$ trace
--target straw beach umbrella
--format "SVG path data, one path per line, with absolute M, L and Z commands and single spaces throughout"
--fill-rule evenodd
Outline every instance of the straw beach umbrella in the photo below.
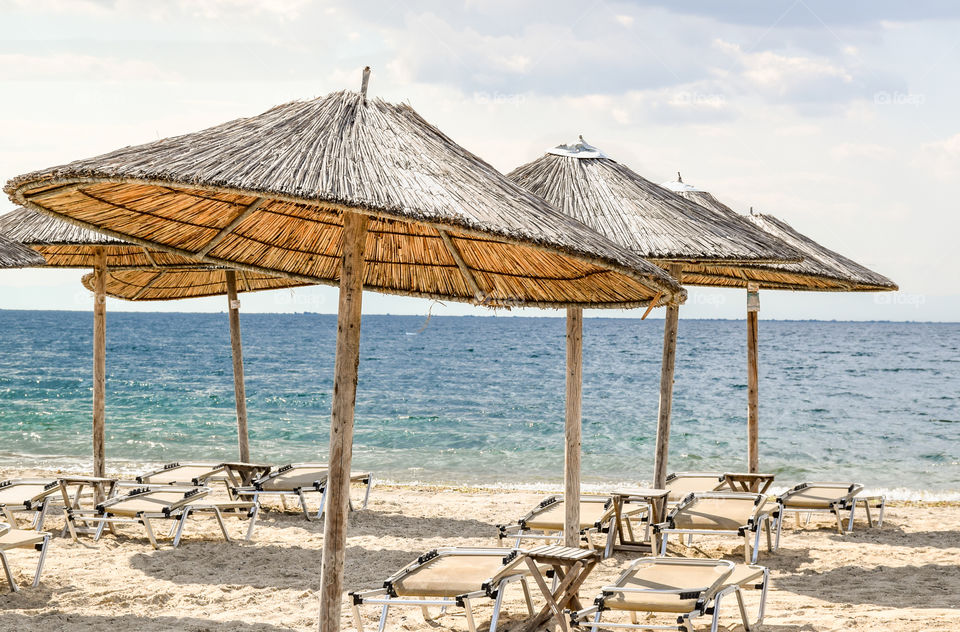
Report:
M 514 170 L 508 176 L 522 186 L 553 203 L 566 214 L 582 222 L 630 250 L 667 268 L 672 276 L 679 279 L 689 265 L 718 265 L 735 267 L 745 263 L 799 261 L 801 257 L 793 248 L 739 218 L 721 215 L 676 195 L 649 181 L 608 157 L 580 137 L 579 142 L 554 148 L 541 157 Z M 668 306 L 665 323 L 653 485 L 658 488 L 665 486 L 679 307 Z
M 106 306 L 104 286 L 108 268 L 137 267 L 159 265 L 198 265 L 195 261 L 160 251 L 152 250 L 82 228 L 24 208 L 19 208 L 0 216 L 0 232 L 17 242 L 34 250 L 45 259 L 37 265 L 53 268 L 93 268 L 94 310 L 93 353 L 93 418 L 92 422 L 93 474 L 99 477 L 105 476 L 105 386 Z
M 248 292 L 304 286 L 302 282 L 266 274 L 211 267 L 204 268 L 171 266 L 167 267 L 133 268 L 116 271 L 108 270 L 105 288 L 106 296 L 132 301 L 157 301 L 227 295 L 237 421 L 239 456 L 241 462 L 249 462 L 251 458 L 249 442 L 241 332 L 240 328 L 238 292 Z M 92 292 L 95 287 L 95 274 L 83 275 L 81 283 Z
M 23 205 L 144 245 L 230 267 L 285 274 L 297 279 L 340 285 L 330 438 L 328 496 L 322 560 L 321 631 L 339 630 L 359 343 L 362 289 L 500 305 L 623 307 L 684 300 L 683 288 L 660 270 L 562 214 L 541 199 L 516 186 L 483 161 L 459 146 L 407 107 L 366 97 L 367 69 L 360 93 L 344 91 L 316 99 L 277 106 L 261 115 L 15 178 L 4 189 Z
M 786 264 L 755 264 L 736 268 L 694 267 L 684 271 L 683 282 L 690 285 L 747 288 L 748 444 L 748 468 L 752 473 L 759 470 L 759 385 L 758 330 L 759 292 L 760 288 L 802 291 L 895 291 L 899 288 L 893 281 L 821 245 L 772 215 L 754 214 L 743 216 L 735 212 L 708 192 L 683 182 L 679 172 L 676 180 L 661 185 L 682 196 L 728 217 L 742 217 L 764 231 L 787 243 L 803 255 L 802 262 Z
M 45 261 L 41 255 L 35 251 L 20 244 L 12 241 L 0 235 L 0 268 L 15 268 L 40 266 L 44 265 Z

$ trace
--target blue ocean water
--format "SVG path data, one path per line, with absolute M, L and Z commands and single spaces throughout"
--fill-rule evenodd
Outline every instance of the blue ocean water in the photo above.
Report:
M 558 485 L 562 482 L 564 397 L 564 320 L 559 318 L 433 317 L 366 316 L 363 320 L 354 463 L 386 480 L 519 485 Z M 853 479 L 908 495 L 960 496 L 960 324 L 760 321 L 761 467 L 776 473 L 784 485 L 807 479 Z M 128 471 L 171 460 L 235 458 L 236 443 L 231 361 L 226 314 L 114 313 L 107 315 L 107 467 Z M 92 313 L 0 311 L 0 467 L 88 467 L 90 451 Z M 253 459 L 280 462 L 325 460 L 331 396 L 336 316 L 309 314 L 243 314 L 242 324 Z M 658 395 L 663 320 L 586 319 L 584 329 L 583 469 L 587 484 L 640 483 L 651 477 Z M 742 470 L 745 466 L 746 371 L 744 321 L 680 320 L 670 459 L 670 470 Z

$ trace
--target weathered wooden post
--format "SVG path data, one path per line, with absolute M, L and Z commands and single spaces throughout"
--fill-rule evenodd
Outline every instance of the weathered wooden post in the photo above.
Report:
M 93 475 L 99 477 L 105 477 L 105 365 L 106 291 L 107 261 L 105 249 L 97 246 L 94 252 L 94 320 L 93 343 L 93 417 L 92 421 Z
M 748 417 L 747 422 L 748 434 L 748 471 L 754 473 L 759 471 L 759 411 L 758 374 L 758 323 L 759 301 L 759 284 L 749 283 L 747 290 L 747 335 Z
M 233 367 L 239 450 L 239 457 L 241 462 L 250 462 L 250 455 L 245 388 L 245 383 L 239 315 L 240 304 L 237 293 L 236 270 L 226 270 L 225 274 L 228 296 L 228 308 Z
M 565 510 L 564 533 L 564 545 L 570 547 L 579 547 L 582 421 L 582 308 L 570 306 L 567 310 L 566 327 L 566 404 L 565 427 L 565 460 L 564 475 L 565 485 L 564 504 Z
M 659 405 L 654 464 L 653 488 L 663 489 L 666 483 L 672 403 L 672 395 L 674 380 L 676 348 L 679 314 L 679 304 L 671 303 L 666 307 L 663 343 Z M 676 263 L 670 263 L 668 269 L 671 276 L 682 283 L 682 264 Z
M 329 450 L 329 472 L 321 572 L 321 596 L 319 626 L 320 632 L 339 632 L 349 502 L 354 416 L 358 371 L 362 293 L 364 274 L 364 250 L 368 221 L 367 216 L 344 211 L 341 266 L 339 285 L 339 305 Z

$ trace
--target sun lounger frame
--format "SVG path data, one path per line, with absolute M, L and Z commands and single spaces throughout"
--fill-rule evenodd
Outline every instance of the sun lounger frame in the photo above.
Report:
M 116 496 L 101 503 L 93 510 L 82 510 L 68 509 L 66 518 L 71 521 L 80 520 L 98 525 L 94 538 L 95 542 L 99 540 L 105 528 L 118 524 L 142 524 L 153 549 L 160 548 L 151 520 L 173 520 L 169 535 L 173 539 L 172 546 L 175 548 L 179 546 L 186 521 L 191 514 L 202 513 L 212 513 L 216 519 L 225 541 L 232 542 L 224 522 L 224 516 L 250 519 L 246 534 L 246 541 L 251 540 L 258 516 L 259 506 L 258 501 L 210 501 L 205 498 L 212 491 L 206 487 L 179 487 L 167 484 L 139 487 L 122 496 Z M 131 517 L 112 514 L 109 508 L 134 496 L 155 492 L 169 492 L 171 491 L 184 491 L 185 497 L 176 502 L 169 503 L 158 502 L 159 511 L 140 511 Z
M 689 545 L 694 535 L 730 535 L 734 533 L 744 538 L 744 558 L 746 563 L 755 564 L 758 558 L 761 532 L 765 527 L 768 553 L 775 550 L 772 540 L 772 520 L 779 528 L 779 517 L 763 510 L 765 495 L 739 492 L 709 492 L 699 493 L 690 493 L 672 509 L 664 522 L 654 526 L 654 533 L 661 535 L 659 555 L 666 556 L 669 536 L 673 534 L 687 535 Z M 754 505 L 756 509 L 745 525 L 741 525 L 736 530 L 676 528 L 674 520 L 676 514 L 695 504 L 699 499 L 742 498 L 745 494 L 755 497 Z
M 575 628 L 589 628 L 591 632 L 596 632 L 600 626 L 611 629 L 678 630 L 693 632 L 693 619 L 705 615 L 712 615 L 710 632 L 718 632 L 720 605 L 724 597 L 732 593 L 736 596 L 741 617 L 745 632 L 762 624 L 769 584 L 769 569 L 763 566 L 761 583 L 750 586 L 761 591 L 760 601 L 756 620 L 750 624 L 742 593 L 743 586 L 738 584 L 724 585 L 733 573 L 736 567 L 731 561 L 719 560 L 655 557 L 638 559 L 622 572 L 613 585 L 604 586 L 592 606 L 576 612 L 567 611 L 570 617 L 571 626 Z M 677 617 L 676 623 L 666 625 L 640 623 L 637 618 L 637 611 L 630 611 L 631 623 L 602 622 L 602 612 L 615 609 L 606 605 L 606 597 L 614 593 L 629 593 L 645 593 L 676 594 L 681 596 L 696 593 L 697 603 L 694 610 Z M 710 586 L 680 590 L 676 589 L 659 589 L 633 588 L 619 585 L 631 576 L 638 566 L 664 564 L 693 566 L 728 566 L 727 571 Z M 667 612 L 650 610 L 645 612 L 667 614 Z
M 49 533 L 37 533 L 35 537 L 43 538 L 40 542 L 9 548 L 25 548 L 31 546 L 40 553 L 32 584 L 33 587 L 38 587 L 40 578 L 46 557 L 49 543 L 51 537 Z M 0 560 L 11 592 L 19 592 L 19 588 L 13 576 L 12 570 L 4 549 L 0 547 Z M 0 523 L 0 537 L 12 531 L 27 531 L 13 528 L 9 525 Z
M 319 506 L 315 516 L 316 521 L 322 518 L 324 512 L 327 493 L 327 474 L 312 482 L 310 486 L 293 487 L 288 490 L 262 489 L 265 482 L 297 467 L 301 467 L 307 464 L 288 464 L 276 469 L 265 476 L 255 480 L 252 487 L 234 489 L 231 495 L 239 498 L 244 497 L 250 497 L 259 505 L 259 497 L 274 495 L 280 497 L 282 505 L 286 510 L 286 497 L 297 497 L 303 516 L 309 521 L 314 519 L 309 510 L 305 495 L 309 493 L 316 493 L 320 494 Z M 349 482 L 365 484 L 366 488 L 361 509 L 367 509 L 371 489 L 373 484 L 373 476 L 371 471 L 362 473 L 351 473 Z M 310 464 L 311 467 L 329 467 L 324 464 Z M 353 504 L 351 500 L 348 507 L 353 511 Z
M 390 607 L 411 606 L 420 607 L 426 620 L 430 620 L 428 607 L 439 606 L 443 615 L 450 606 L 464 608 L 469 632 L 477 632 L 471 601 L 479 599 L 493 599 L 494 608 L 488 632 L 495 632 L 501 609 L 503 596 L 506 588 L 510 583 L 517 582 L 521 584 L 529 614 L 535 615 L 525 571 L 507 575 L 494 584 L 494 578 L 487 579 L 478 590 L 451 597 L 398 597 L 392 585 L 437 557 L 453 555 L 460 556 L 503 556 L 505 564 L 519 567 L 524 560 L 524 553 L 517 549 L 462 548 L 444 548 L 433 550 L 421 556 L 417 560 L 390 576 L 384 583 L 384 588 L 349 592 L 357 632 L 365 632 L 359 609 L 360 605 L 378 605 L 382 606 L 377 632 L 384 632 Z
M 870 508 L 879 509 L 876 523 L 878 528 L 882 528 L 885 506 L 885 495 L 859 496 L 864 488 L 863 485 L 837 482 L 806 482 L 795 486 L 777 498 L 778 507 L 777 532 L 774 549 L 779 549 L 783 523 L 787 512 L 794 513 L 799 527 L 801 513 L 806 515 L 805 525 L 809 523 L 813 513 L 828 513 L 834 515 L 838 534 L 852 533 L 853 529 L 857 504 L 863 504 L 869 527 L 875 526 Z M 811 507 L 789 507 L 788 504 L 791 497 L 811 487 L 833 488 L 846 491 L 823 508 Z M 848 513 L 846 527 L 843 523 L 843 513 Z
M 43 484 L 43 491 L 28 498 L 24 498 L 22 502 L 14 503 L 5 503 L 0 506 L 3 514 L 13 528 L 18 525 L 14 512 L 34 513 L 29 529 L 41 531 L 50 505 L 59 489 L 59 481 L 55 479 L 46 479 L 26 478 L 24 479 L 11 479 L 0 482 L 0 489 L 12 488 L 21 485 L 30 485 Z
M 205 486 L 207 481 L 211 478 L 224 471 L 224 463 L 198 462 L 172 462 L 163 465 L 157 469 L 135 477 L 136 483 L 144 485 L 166 485 L 181 486 L 189 484 L 196 486 Z M 210 469 L 205 476 L 182 480 L 163 483 L 157 482 L 151 482 L 149 479 L 174 469 L 183 468 L 188 467 L 209 467 Z
M 507 524 L 497 525 L 498 531 L 498 542 L 511 538 L 515 538 L 515 548 L 519 548 L 523 540 L 527 539 L 542 540 L 556 544 L 563 544 L 563 534 L 562 529 L 556 532 L 540 532 L 541 530 L 528 528 L 526 522 L 553 506 L 564 501 L 563 495 L 552 495 L 542 501 L 532 510 L 518 520 L 516 524 Z M 591 502 L 604 503 L 607 510 L 600 519 L 591 526 L 580 530 L 579 535 L 591 550 L 596 548 L 590 538 L 591 534 L 607 533 L 607 537 L 603 549 L 605 559 L 612 554 L 614 532 L 612 528 L 612 521 L 617 517 L 612 496 L 588 494 L 581 495 L 580 502 Z M 629 524 L 630 515 L 634 515 L 645 508 L 649 512 L 649 508 L 645 505 L 632 512 L 623 514 Z

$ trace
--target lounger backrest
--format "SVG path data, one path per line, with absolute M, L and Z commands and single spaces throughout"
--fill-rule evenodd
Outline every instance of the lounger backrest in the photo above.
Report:
M 550 529 L 557 525 L 562 529 L 565 521 L 565 508 L 563 499 L 559 496 L 551 496 L 518 521 L 521 527 L 532 529 Z M 610 497 L 604 496 L 587 495 L 581 496 L 580 509 L 580 528 L 588 528 L 600 525 L 609 520 L 615 511 Z
M 141 512 L 156 513 L 169 513 L 185 505 L 209 494 L 211 490 L 202 486 L 191 489 L 178 488 L 172 486 L 168 488 L 163 487 L 155 488 L 141 488 L 135 489 L 124 495 L 107 500 L 97 506 L 98 510 L 107 513 L 116 513 L 133 514 Z
M 329 470 L 327 464 L 291 464 L 283 466 L 266 476 L 254 481 L 254 487 L 259 490 L 266 491 L 293 491 L 304 488 L 312 488 L 315 482 L 326 480 Z
M 665 486 L 669 493 L 667 498 L 668 502 L 677 502 L 683 499 L 691 493 L 698 492 L 705 492 L 717 490 L 723 483 L 723 474 L 716 472 L 679 472 L 668 475 Z
M 766 497 L 761 494 L 734 492 L 707 492 L 691 494 L 683 500 L 668 515 L 667 520 L 674 528 L 685 529 L 729 530 L 734 531 L 755 521 L 766 501 Z
M 836 504 L 844 504 L 848 502 L 863 489 L 862 485 L 845 482 L 809 482 L 797 485 L 780 496 L 778 500 L 786 507 L 791 507 L 815 509 L 827 509 Z
M 526 574 L 526 568 L 523 564 L 523 554 L 516 550 L 500 548 L 484 549 L 454 549 L 432 550 L 386 580 L 384 586 L 392 597 L 455 597 L 466 593 L 483 590 L 489 594 L 494 591 L 501 580 L 511 574 Z
M 682 613 L 694 611 L 698 603 L 708 603 L 720 589 L 726 585 L 736 566 L 728 560 L 686 559 L 657 557 L 637 560 L 621 574 L 614 585 L 603 587 L 601 597 L 605 607 L 616 609 Z
M 11 479 L 0 483 L 0 506 L 22 506 L 26 509 L 30 509 L 46 497 L 57 492 L 59 488 L 58 480 L 44 479 Z
M 159 469 L 136 477 L 138 483 L 154 485 L 162 484 L 201 485 L 215 475 L 223 471 L 223 464 L 209 463 L 169 463 Z

